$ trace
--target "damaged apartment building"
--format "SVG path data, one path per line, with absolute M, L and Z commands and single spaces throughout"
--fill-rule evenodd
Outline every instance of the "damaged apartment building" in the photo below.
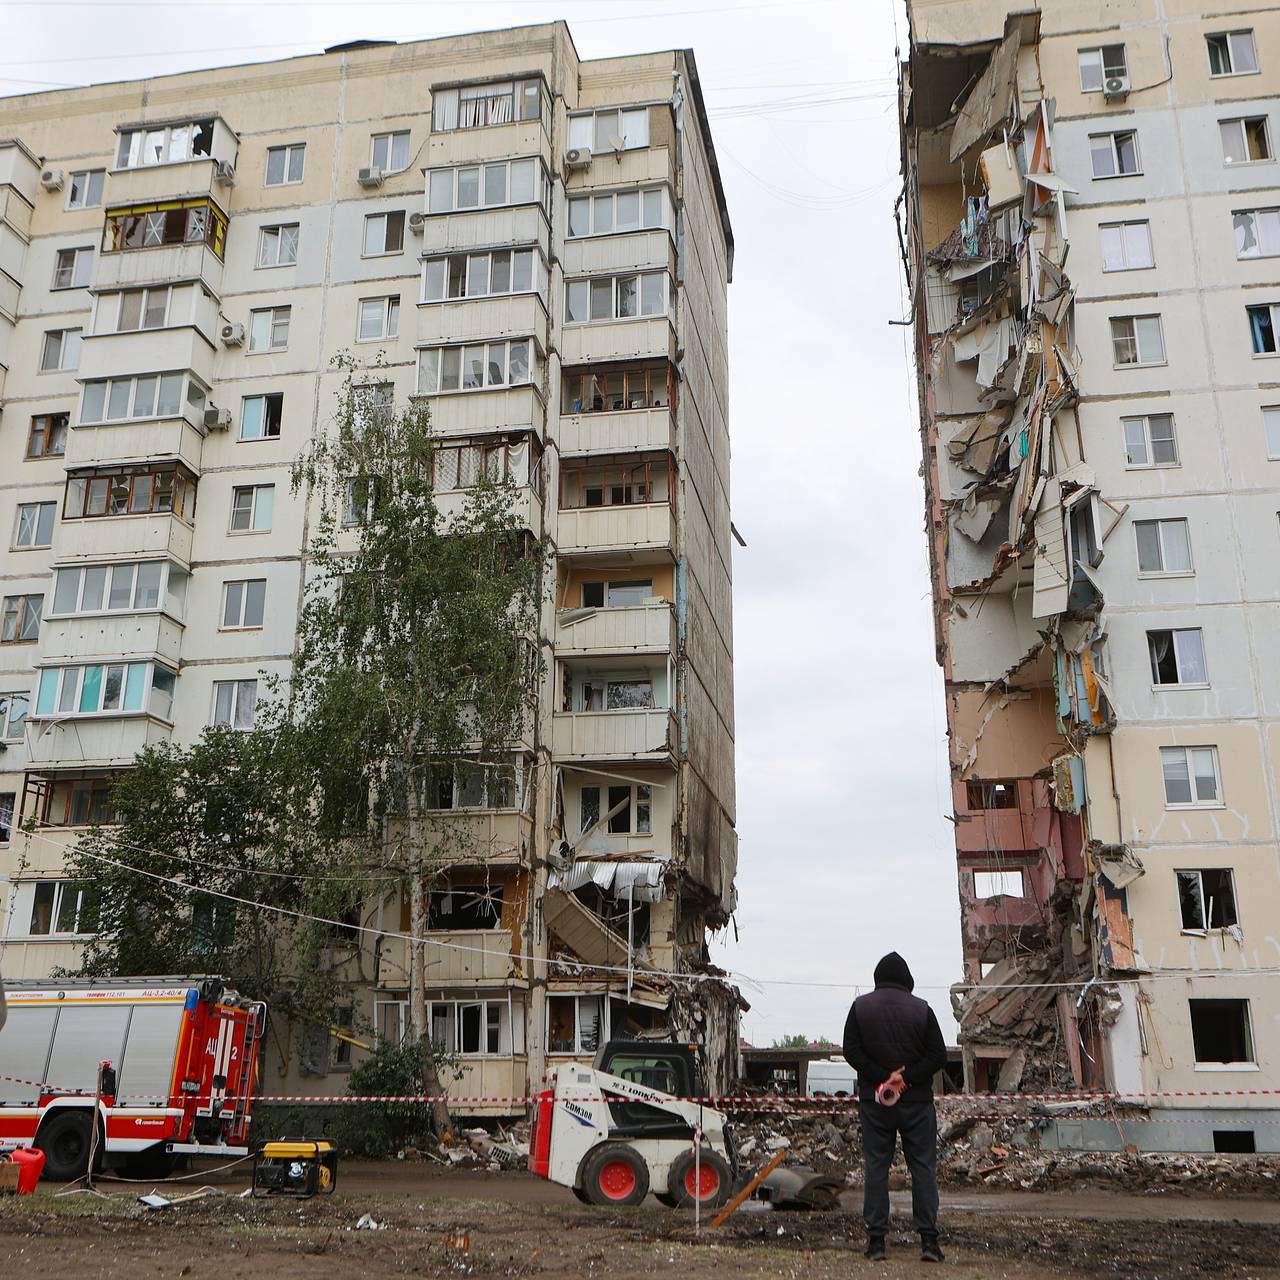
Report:
M 439 436 L 436 491 L 445 510 L 482 474 L 509 476 L 522 522 L 554 552 L 539 638 L 547 672 L 537 712 L 508 756 L 459 767 L 430 800 L 449 857 L 430 887 L 427 999 L 431 1036 L 456 1062 L 448 1087 L 472 1109 L 512 1113 L 556 1059 L 590 1058 L 607 1036 L 677 1036 L 704 1044 L 716 1089 L 737 1078 L 739 995 L 709 962 L 708 938 L 733 912 L 736 863 L 726 310 L 734 244 L 694 57 L 686 50 L 580 61 L 564 22 L 410 43 L 359 41 L 314 56 L 9 98 L 0 103 L 0 520 L 7 529 L 0 678 L 0 961 L 6 977 L 41 977 L 76 964 L 91 922 L 61 857 L 86 824 L 104 819 L 108 784 L 148 742 L 195 740 L 207 725 L 251 726 L 264 674 L 288 675 L 308 542 L 307 502 L 290 488 L 290 464 L 336 407 L 338 351 L 372 367 L 368 393 L 393 405 L 424 398 Z M 408 1034 L 408 912 L 399 889 L 368 905 L 361 942 L 332 948 L 350 995 L 349 1036 L 277 1018 L 267 1037 L 267 1081 L 339 1093 L 363 1046 Z
M 938 660 L 945 680 L 965 977 L 954 996 L 970 1089 L 1107 1089 L 1134 1094 L 1263 1091 L 1248 1100 L 1182 1097 L 1177 1125 L 1144 1125 L 1152 1145 L 1280 1149 L 1280 1130 L 1261 1121 L 1280 1076 L 1280 364 L 1280 115 L 1280 7 L 1245 3 L 1218 19 L 1185 2 L 1047 3 L 1028 11 L 975 0 L 908 0 L 912 41 L 899 88 L 905 188 L 898 215 L 914 328 Z

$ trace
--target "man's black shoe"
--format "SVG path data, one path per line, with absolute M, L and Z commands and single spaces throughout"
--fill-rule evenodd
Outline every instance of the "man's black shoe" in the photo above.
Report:
M 925 1262 L 937 1263 L 943 1261 L 945 1256 L 936 1238 L 923 1238 L 921 1246 L 921 1260 Z
M 864 1257 L 872 1261 L 887 1261 L 887 1253 L 884 1238 L 870 1238 L 864 1251 Z

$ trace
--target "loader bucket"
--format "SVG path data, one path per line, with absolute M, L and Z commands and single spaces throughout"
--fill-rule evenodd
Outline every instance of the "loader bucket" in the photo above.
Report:
M 832 1209 L 837 1206 L 839 1193 L 843 1188 L 843 1180 L 837 1176 L 821 1174 L 807 1167 L 780 1167 L 766 1177 L 755 1192 L 757 1198 L 766 1201 L 778 1210 L 817 1210 Z

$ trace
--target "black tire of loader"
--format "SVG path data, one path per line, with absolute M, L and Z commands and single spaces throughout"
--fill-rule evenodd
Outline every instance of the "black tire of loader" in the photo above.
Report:
M 650 1178 L 647 1163 L 632 1147 L 620 1142 L 606 1142 L 593 1149 L 583 1161 L 580 1184 L 590 1202 L 595 1205 L 610 1207 L 632 1207 L 642 1203 L 650 1190 Z M 623 1195 L 607 1194 L 603 1179 L 607 1180 L 620 1164 L 630 1173 L 630 1187 Z
M 717 1183 L 714 1194 L 701 1200 L 701 1208 L 714 1210 L 723 1207 L 733 1193 L 733 1174 L 727 1161 L 720 1154 L 704 1146 L 699 1153 L 698 1163 L 704 1179 L 710 1171 L 716 1175 Z M 676 1158 L 670 1169 L 667 1192 L 679 1208 L 692 1208 L 695 1200 L 686 1182 L 693 1177 L 695 1161 L 693 1151 L 686 1151 Z

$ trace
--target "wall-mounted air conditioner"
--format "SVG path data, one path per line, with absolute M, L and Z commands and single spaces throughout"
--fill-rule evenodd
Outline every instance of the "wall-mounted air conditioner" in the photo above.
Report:
M 1126 99 L 1131 89 L 1130 77 L 1126 74 L 1110 76 L 1105 79 L 1103 89 L 1104 99 L 1108 101 L 1114 101 Z
M 228 430 L 231 425 L 231 410 L 221 409 L 215 406 L 210 406 L 205 409 L 203 417 L 203 423 L 206 431 L 219 431 Z
M 408 222 L 410 231 L 415 234 L 423 234 L 427 215 L 423 212 L 419 211 L 410 214 Z
M 220 333 L 221 340 L 226 347 L 233 347 L 242 345 L 245 338 L 245 327 L 242 323 L 234 322 L 228 322 L 222 326 Z
M 220 161 L 216 163 L 214 175 L 215 181 L 222 185 L 229 186 L 234 185 L 235 179 L 235 167 L 231 162 Z
M 358 172 L 358 181 L 361 186 L 373 188 L 381 186 L 384 179 L 384 172 L 380 167 L 374 166 L 360 168 Z
M 60 169 L 46 169 L 41 173 L 40 180 L 41 185 L 46 191 L 55 192 L 62 189 L 64 182 L 64 172 Z
M 592 154 L 589 148 L 574 148 L 566 151 L 564 164 L 567 170 L 585 170 L 591 167 L 592 159 Z

